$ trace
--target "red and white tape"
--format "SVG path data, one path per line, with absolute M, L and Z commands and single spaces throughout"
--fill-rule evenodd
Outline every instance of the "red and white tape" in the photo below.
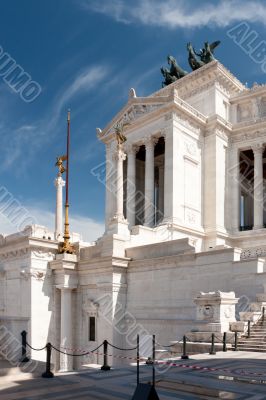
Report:
M 205 367 L 197 365 L 185 364 L 181 364 L 173 362 L 165 361 L 155 360 L 155 363 L 161 365 L 167 365 L 170 367 L 175 367 L 187 369 L 190 369 L 213 372 L 224 372 L 237 375 L 251 376 L 255 376 L 264 377 L 266 380 L 266 374 L 253 372 L 249 371 L 244 371 L 244 370 L 236 372 L 226 368 L 219 368 Z M 94 352 L 87 350 L 77 349 L 73 349 L 59 346 L 63 349 L 68 350 L 69 350 L 73 352 L 80 352 L 89 353 L 97 355 L 104 356 L 104 353 L 100 352 Z M 120 359 L 126 359 L 130 360 L 137 361 L 137 357 L 132 357 L 116 355 L 107 353 L 107 357 L 112 357 Z M 146 360 L 146 358 L 140 357 L 140 360 Z

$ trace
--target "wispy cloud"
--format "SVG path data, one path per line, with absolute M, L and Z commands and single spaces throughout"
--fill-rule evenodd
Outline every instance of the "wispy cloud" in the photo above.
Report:
M 20 163 L 20 173 L 27 163 L 31 161 L 34 156 L 46 143 L 50 143 L 53 138 L 56 134 L 60 117 L 63 109 L 69 107 L 72 101 L 94 89 L 101 82 L 107 77 L 109 71 L 107 67 L 100 65 L 94 65 L 81 70 L 71 82 L 66 84 L 60 89 L 55 97 L 51 102 L 51 106 L 47 109 L 43 119 L 30 121 L 26 124 L 19 124 L 19 121 L 15 127 L 14 122 L 7 118 L 4 123 L 2 122 L 0 126 L 0 134 L 2 145 L 2 155 L 0 165 L 0 171 L 6 170 L 15 164 L 19 159 Z M 25 153 L 25 148 L 27 148 L 27 157 L 22 157 Z M 1 102 L 4 101 L 2 96 Z
M 265 2 L 260 1 L 238 0 L 221 0 L 217 2 L 201 1 L 197 2 L 177 0 L 136 0 L 133 5 L 131 2 L 119 0 L 103 0 L 100 2 L 97 0 L 83 0 L 81 4 L 84 9 L 104 14 L 113 18 L 117 21 L 127 24 L 137 22 L 147 25 L 171 28 L 197 28 L 211 25 L 219 27 L 225 27 L 235 22 L 244 20 L 252 22 L 259 22 L 266 25 L 266 7 Z
M 57 120 L 57 118 L 65 105 L 66 107 L 75 96 L 81 95 L 91 90 L 97 86 L 101 82 L 105 79 L 109 71 L 109 70 L 106 66 L 99 65 L 95 66 L 91 66 L 81 71 L 75 78 L 73 82 L 63 88 L 62 89 L 59 94 L 56 98 L 54 103 L 56 107 L 55 118 L 55 123 Z

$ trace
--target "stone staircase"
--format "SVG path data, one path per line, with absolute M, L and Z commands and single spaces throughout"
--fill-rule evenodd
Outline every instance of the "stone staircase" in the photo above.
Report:
M 266 353 L 266 322 L 262 323 L 261 321 L 258 321 L 258 323 L 254 325 L 250 328 L 250 336 L 248 337 L 241 337 L 238 342 L 238 349 L 243 351 L 264 352 Z
M 244 312 L 240 312 L 240 320 L 245 324 L 244 333 L 239 339 L 238 344 L 238 349 L 243 351 L 262 352 L 266 352 L 266 292 L 261 294 L 257 294 L 256 299 L 258 300 L 255 302 L 250 304 L 249 310 Z M 248 335 L 248 322 L 250 325 L 250 335 Z

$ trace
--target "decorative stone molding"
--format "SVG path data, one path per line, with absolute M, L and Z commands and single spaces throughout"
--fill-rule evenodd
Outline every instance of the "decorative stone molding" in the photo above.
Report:
M 165 121 L 169 121 L 169 120 L 173 119 L 173 113 L 171 112 L 169 112 L 165 114 L 164 119 Z
M 261 257 L 265 257 L 266 255 L 266 246 L 265 248 L 261 247 L 257 247 L 259 248 L 255 248 L 243 249 L 240 258 L 243 259 L 254 258 Z
M 55 254 L 51 252 L 45 252 L 41 250 L 35 250 L 31 252 L 32 257 L 39 259 L 47 259 L 47 261 L 50 261 L 55 259 Z
M 227 131 L 221 128 L 217 128 L 215 131 L 216 135 L 219 136 L 219 137 L 227 142 L 229 141 L 227 140 L 229 140 Z
M 266 130 L 264 131 L 255 130 L 257 131 L 253 132 L 255 131 L 248 133 L 243 133 L 234 134 L 231 139 L 233 144 L 234 143 L 247 141 L 251 141 L 255 139 L 262 138 L 262 137 L 266 139 Z
M 235 306 L 238 302 L 238 298 L 236 298 L 234 292 L 225 292 L 217 291 L 215 292 L 210 292 L 206 293 L 202 292 L 194 299 L 194 303 L 196 304 L 197 308 L 197 321 L 201 321 L 206 324 L 201 326 L 203 331 L 225 332 L 229 330 L 230 323 L 235 321 Z
M 188 103 L 182 99 L 180 98 L 179 98 L 175 100 L 175 104 L 179 105 L 181 108 L 189 112 L 191 115 L 196 117 L 201 120 L 202 123 L 206 123 L 207 122 L 207 118 L 200 112 Z
M 30 280 L 28 279 L 33 278 L 37 280 L 38 281 L 44 281 L 46 275 L 44 271 L 31 270 L 27 269 L 22 269 L 20 272 L 20 274 L 21 278 L 25 280 Z
M 24 257 L 24 256 L 29 254 L 29 248 L 21 248 L 23 249 L 13 250 L 11 252 L 11 250 L 4 253 L 0 254 L 0 260 L 13 259 Z
M 175 112 L 173 115 L 174 121 L 178 122 L 180 124 L 186 128 L 199 136 L 201 133 L 201 129 L 194 124 L 190 119 L 185 119 L 179 115 L 178 116 Z
M 88 298 L 85 298 L 83 302 L 82 307 L 83 311 L 89 315 L 89 316 L 93 317 L 97 317 L 98 315 L 99 304 Z
M 129 98 L 136 98 L 137 96 L 136 97 L 136 92 L 134 88 L 131 88 L 129 91 Z
M 198 150 L 197 145 L 196 143 L 191 141 L 185 140 L 184 145 L 185 152 L 194 157 L 196 157 L 198 154 Z
M 102 139 L 110 134 L 111 131 L 114 131 L 114 127 L 118 124 L 132 123 L 134 121 L 147 114 L 151 113 L 156 110 L 162 107 L 164 105 L 160 103 L 156 104 L 157 103 L 151 104 L 143 104 L 139 103 L 141 104 L 132 104 L 124 113 L 119 119 L 115 120 L 115 121 L 114 125 L 105 131 L 100 131 L 102 132 L 97 131 L 97 135 L 99 139 Z

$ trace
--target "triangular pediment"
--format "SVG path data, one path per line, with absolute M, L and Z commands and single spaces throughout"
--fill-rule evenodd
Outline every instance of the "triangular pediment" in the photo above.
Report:
M 97 135 L 99 139 L 105 141 L 111 136 L 113 136 L 115 127 L 119 125 L 127 123 L 132 125 L 138 120 L 166 106 L 169 102 L 173 101 L 173 94 L 165 96 L 149 97 L 134 97 L 130 98 L 128 102 L 103 130 L 97 129 Z

